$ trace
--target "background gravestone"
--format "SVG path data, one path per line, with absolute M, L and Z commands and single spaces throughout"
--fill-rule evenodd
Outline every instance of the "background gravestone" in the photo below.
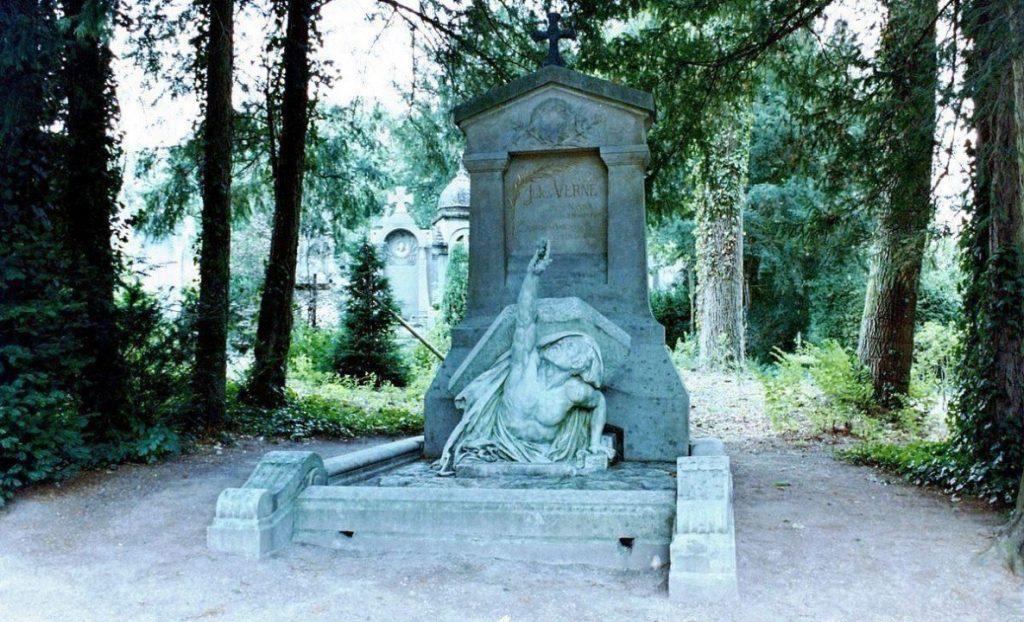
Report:
M 426 394 L 425 454 L 436 457 L 461 416 L 447 387 L 452 375 L 504 306 L 514 303 L 528 262 L 540 237 L 550 238 L 554 261 L 541 280 L 542 297 L 580 297 L 631 335 L 631 350 L 616 374 L 607 380 L 608 423 L 623 430 L 625 460 L 672 460 L 688 453 L 688 396 L 664 342 L 664 330 L 651 313 L 648 298 L 644 175 L 649 153 L 645 136 L 655 116 L 652 95 L 551 65 L 489 92 L 454 109 L 454 119 L 467 139 L 463 162 L 471 178 L 469 280 L 466 318 L 452 332 L 452 348 Z

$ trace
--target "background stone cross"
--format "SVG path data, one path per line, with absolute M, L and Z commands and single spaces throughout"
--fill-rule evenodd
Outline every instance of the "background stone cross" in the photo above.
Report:
M 576 30 L 570 28 L 563 30 L 559 28 L 559 23 L 561 19 L 560 13 L 552 12 L 547 13 L 548 27 L 546 31 L 537 30 L 532 33 L 533 40 L 538 41 L 547 40 L 549 45 L 548 54 L 543 63 L 542 66 L 552 65 L 561 66 L 565 65 L 563 58 L 561 57 L 558 45 L 559 40 L 564 38 L 576 40 Z

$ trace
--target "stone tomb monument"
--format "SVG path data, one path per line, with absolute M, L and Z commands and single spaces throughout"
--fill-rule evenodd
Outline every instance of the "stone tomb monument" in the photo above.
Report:
M 655 116 L 651 95 L 593 78 L 553 64 L 455 108 L 454 119 L 466 136 L 464 163 L 471 177 L 470 268 L 466 319 L 452 331 L 452 347 L 426 397 L 426 455 L 438 457 L 461 416 L 449 383 L 498 315 L 515 301 L 538 240 L 550 239 L 555 260 L 540 283 L 540 298 L 577 297 L 630 336 L 631 347 L 618 372 L 608 379 L 603 391 L 607 404 L 607 423 L 622 433 L 623 460 L 671 460 L 688 453 L 688 397 L 664 343 L 664 330 L 652 316 L 648 299 L 644 176 L 649 154 L 645 135 Z
M 564 69 L 557 52 L 558 16 L 550 14 L 548 31 L 536 35 L 551 42 L 547 66 L 456 108 L 455 120 L 466 136 L 465 165 L 470 175 L 470 278 L 466 319 L 453 330 L 453 346 L 429 389 L 425 406 L 426 435 L 327 459 L 311 452 L 269 452 L 243 487 L 227 489 L 220 496 L 207 540 L 212 549 L 262 557 L 294 541 L 366 552 L 398 551 L 469 555 L 642 570 L 668 569 L 669 596 L 682 601 L 723 599 L 736 595 L 731 468 L 720 441 L 688 439 L 688 397 L 648 305 L 643 175 L 648 156 L 646 133 L 655 116 L 651 95 Z

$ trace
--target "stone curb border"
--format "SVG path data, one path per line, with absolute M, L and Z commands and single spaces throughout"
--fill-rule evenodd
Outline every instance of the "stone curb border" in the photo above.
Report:
M 419 436 L 392 442 L 324 460 L 317 453 L 306 451 L 272 451 L 264 455 L 249 478 L 241 488 L 226 488 L 218 498 L 214 520 L 207 530 L 207 545 L 212 550 L 239 554 L 256 559 L 263 558 L 291 543 L 294 524 L 295 502 L 299 494 L 308 487 L 368 478 L 378 473 L 418 459 L 422 455 L 423 437 Z

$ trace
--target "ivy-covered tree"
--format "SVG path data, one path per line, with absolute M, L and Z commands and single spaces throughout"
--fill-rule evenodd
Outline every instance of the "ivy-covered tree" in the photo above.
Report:
M 260 306 L 253 365 L 243 397 L 249 403 L 265 407 L 279 406 L 284 398 L 287 361 L 294 319 L 293 310 L 303 185 L 309 115 L 310 45 L 316 40 L 314 25 L 319 10 L 312 0 L 287 0 L 276 5 L 286 7 L 287 24 L 283 45 L 284 86 L 281 95 L 281 118 L 279 134 L 270 123 L 270 134 L 277 137 L 271 144 L 271 168 L 274 180 L 274 223 Z
M 969 207 L 969 219 L 962 239 L 964 270 L 968 278 L 964 288 L 965 337 L 959 376 L 961 388 L 954 424 L 954 450 L 972 465 L 969 476 L 971 485 L 1007 501 L 1015 488 L 1018 502 L 1010 524 L 996 547 L 1013 570 L 1024 574 L 1024 499 L 1020 482 L 1024 468 L 1024 313 L 1020 312 L 1024 294 L 1024 30 L 1021 6 L 1012 0 L 974 0 L 967 4 L 964 16 L 965 32 L 975 44 L 968 58 L 967 87 L 974 102 L 973 123 L 977 136 L 973 151 L 973 200 Z
M 225 401 L 229 307 L 231 228 L 231 172 L 233 109 L 232 105 L 233 71 L 233 36 L 234 0 L 212 0 L 208 5 L 205 57 L 205 115 L 203 129 L 201 246 L 199 260 L 200 288 L 196 322 L 197 337 L 192 382 L 194 396 L 192 405 L 194 424 L 215 430 L 224 421 L 226 406 Z
M 384 265 L 377 248 L 364 239 L 357 250 L 355 264 L 351 267 L 346 292 L 343 328 L 334 355 L 334 369 L 339 375 L 363 380 L 370 379 L 378 386 L 385 382 L 398 386 L 405 386 L 408 381 L 408 368 L 395 339 L 394 330 L 396 323 L 397 306 L 393 299 L 387 279 L 383 273 Z
M 748 106 L 742 105 L 725 116 L 720 132 L 711 138 L 709 146 L 697 168 L 699 186 L 694 231 L 697 270 L 696 319 L 698 334 L 698 364 L 705 369 L 720 369 L 743 364 L 745 354 L 745 332 L 743 306 L 743 215 L 747 183 L 751 119 Z
M 58 199 L 52 181 L 61 168 L 57 138 L 51 131 L 57 119 L 60 45 L 54 2 L 50 0 L 13 0 L 0 11 L 0 228 L 4 233 L 0 238 L 0 506 L 20 487 L 50 477 L 83 448 L 72 380 L 82 371 L 81 353 L 72 330 L 81 308 L 69 295 L 66 279 L 67 264 L 57 237 Z
M 441 313 L 443 322 L 449 327 L 453 327 L 460 323 L 465 316 L 468 284 L 468 271 L 469 267 L 468 254 L 464 244 L 456 243 L 450 250 L 448 267 L 446 271 Z
M 118 281 L 119 261 L 113 246 L 114 220 L 121 180 L 116 161 L 118 146 L 112 127 L 116 108 L 109 43 L 114 23 L 116 4 L 111 0 L 62 0 L 64 47 L 63 88 L 66 101 L 66 147 L 63 151 L 62 238 L 71 257 L 69 276 L 76 299 L 82 303 L 83 329 L 79 337 L 87 363 L 80 377 L 81 408 L 87 419 L 87 432 L 98 438 L 110 438 L 131 428 L 130 417 L 124 408 L 125 368 L 115 306 L 115 289 Z
M 895 408 L 909 391 L 920 274 L 934 207 L 932 196 L 932 168 L 936 123 L 936 96 L 938 85 L 936 31 L 939 9 L 938 0 L 884 1 L 887 16 L 881 39 L 874 100 L 867 138 L 875 147 L 870 184 L 877 207 L 871 266 L 858 345 L 858 357 L 871 373 L 875 400 L 883 406 Z

